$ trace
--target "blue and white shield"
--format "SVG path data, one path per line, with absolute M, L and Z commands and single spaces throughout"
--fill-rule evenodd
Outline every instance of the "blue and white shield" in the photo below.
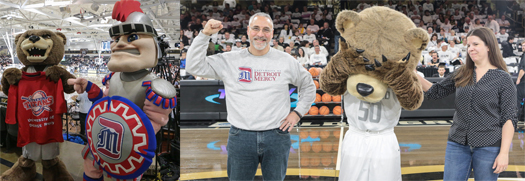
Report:
M 156 143 L 155 132 L 148 117 L 139 107 L 129 100 L 123 97 L 116 96 L 102 98 L 95 102 L 90 109 L 86 121 L 86 132 L 88 139 L 88 144 L 94 159 L 107 174 L 112 177 L 118 179 L 130 179 L 137 178 L 148 169 L 152 162 L 156 148 Z

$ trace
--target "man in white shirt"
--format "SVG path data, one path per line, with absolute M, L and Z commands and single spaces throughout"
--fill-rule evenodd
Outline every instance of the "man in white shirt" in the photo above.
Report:
M 78 95 L 78 96 L 75 101 L 79 103 L 79 114 L 81 130 L 80 133 L 81 135 L 85 135 L 85 121 L 90 108 L 92 106 L 92 102 L 89 100 L 87 91 L 83 93 Z
M 307 27 L 307 29 L 310 29 L 313 34 L 315 34 L 319 31 L 319 27 L 316 23 L 315 25 L 315 21 L 314 19 L 310 19 L 310 23 Z
M 471 25 L 471 19 L 469 17 L 465 17 L 465 23 L 463 25 L 463 29 L 465 29 L 465 27 L 470 27 Z M 467 32 L 466 30 L 465 32 Z
M 312 66 L 326 66 L 327 62 L 326 55 L 320 53 L 320 48 L 319 46 L 315 46 L 315 53 L 311 55 L 309 61 L 310 59 L 309 65 Z
M 507 20 L 506 19 L 505 15 L 503 15 L 502 14 L 501 19 L 497 19 L 497 21 L 500 26 L 500 28 L 502 27 L 509 28 L 510 26 L 510 22 Z
M 303 40 L 306 40 L 310 43 L 314 42 L 312 41 L 316 39 L 316 37 L 308 27 L 306 31 L 308 33 L 305 35 L 303 35 Z
M 430 0 L 426 0 L 426 3 L 423 4 L 423 10 L 427 10 L 431 12 L 435 11 L 434 10 L 434 7 L 432 3 L 430 3 Z
M 224 37 L 219 38 L 218 43 L 224 48 L 226 48 L 226 44 L 229 43 L 233 44 L 234 43 L 234 39 L 233 36 L 231 36 L 229 32 L 225 32 L 224 35 Z
M 328 56 L 329 54 L 327 50 L 324 46 L 319 45 L 319 41 L 317 39 L 312 41 L 314 42 L 312 43 L 313 47 L 310 48 L 310 50 L 311 54 L 309 55 L 311 55 L 314 54 L 316 46 L 317 48 L 317 45 L 320 49 L 320 54 L 325 54 L 323 55 Z
M 500 27 L 499 24 L 495 21 L 491 15 L 489 15 L 486 23 L 485 26 L 486 27 L 490 29 L 492 29 L 492 30 L 494 33 L 495 34 L 500 31 Z
M 273 39 L 273 44 L 272 48 L 274 48 L 280 51 L 284 51 L 284 48 L 283 47 L 279 45 L 277 40 Z
M 444 42 L 441 45 L 441 50 L 437 52 L 439 56 L 440 62 L 441 63 L 446 63 L 447 65 L 450 64 L 450 61 L 456 59 L 454 58 L 458 58 L 452 52 L 448 51 L 448 44 Z
M 448 40 L 449 42 L 449 44 L 450 48 L 449 46 L 448 51 L 452 53 L 455 58 L 451 59 L 452 61 L 458 58 L 460 53 L 461 49 L 460 49 L 456 46 L 455 45 L 455 41 L 453 40 Z
M 240 39 L 236 39 L 238 40 L 235 40 L 235 45 L 236 46 L 232 47 L 232 51 L 239 51 L 243 49 L 242 44 Z
M 506 33 L 506 29 L 505 28 L 501 28 L 503 29 L 500 29 L 500 31 L 496 36 L 497 39 L 499 43 L 507 41 L 507 40 L 509 36 L 509 35 L 510 34 Z
M 460 14 L 458 9 L 456 9 L 454 15 L 453 16 L 454 20 L 458 21 L 462 18 L 464 17 Z

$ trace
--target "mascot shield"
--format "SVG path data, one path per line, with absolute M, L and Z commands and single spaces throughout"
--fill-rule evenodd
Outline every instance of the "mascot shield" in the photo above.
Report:
M 86 127 L 89 147 L 93 155 L 94 159 L 109 176 L 119 179 L 126 179 L 137 178 L 148 169 L 152 162 L 156 147 L 156 142 L 155 133 L 150 120 L 141 109 L 129 100 L 123 97 L 117 96 L 112 96 L 103 98 L 94 103 L 88 114 L 86 122 Z

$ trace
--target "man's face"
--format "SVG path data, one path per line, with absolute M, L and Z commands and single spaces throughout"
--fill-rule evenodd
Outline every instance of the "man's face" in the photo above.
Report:
M 313 40 L 313 46 L 318 46 L 319 44 L 318 40 Z
M 244 42 L 246 41 L 246 36 L 242 36 L 241 41 Z
M 315 21 L 314 19 L 310 19 L 310 24 L 313 25 L 314 25 Z
M 274 46 L 278 46 L 278 44 L 277 40 L 273 40 L 273 44 Z
M 227 32 L 224 34 L 226 39 L 229 39 L 230 38 L 230 34 Z
M 522 51 L 525 52 L 525 42 L 523 43 L 522 44 Z
M 441 67 L 439 69 L 438 67 L 438 72 L 440 76 L 443 76 L 444 75 L 446 71 L 445 68 Z
M 316 54 L 319 54 L 320 50 L 320 47 L 318 46 L 316 46 L 315 49 Z
M 113 41 L 110 45 L 111 51 L 112 51 L 110 60 L 107 65 L 109 70 L 115 72 L 132 72 L 137 71 L 141 69 L 150 68 L 156 66 L 157 53 L 155 43 L 153 38 L 151 35 L 139 34 L 127 34 L 129 35 L 116 36 L 112 37 Z
M 443 46 L 441 47 L 442 49 L 442 51 L 446 51 L 448 49 L 448 45 Z
M 433 53 L 432 55 L 432 59 L 435 60 L 439 59 L 438 58 L 437 53 Z
M 186 59 L 186 52 L 185 52 L 181 54 L 181 58 L 179 59 Z
M 323 25 L 324 29 L 328 29 L 329 26 L 328 23 L 325 22 Z M 324 16 L 323 15 L 323 17 L 324 17 Z
M 430 35 L 433 31 L 433 30 L 430 26 L 427 30 Z
M 505 34 L 506 32 L 507 31 L 503 28 L 501 29 L 500 30 L 500 34 Z
M 226 53 L 227 52 L 231 51 L 231 46 L 229 45 L 227 45 L 225 49 Z
M 248 33 L 250 40 L 251 45 L 253 45 L 255 49 L 260 50 L 262 50 L 268 46 L 270 41 L 272 40 L 273 32 L 273 26 L 272 22 L 268 18 L 261 16 L 256 16 L 253 20 L 248 29 Z
M 307 29 L 307 34 L 310 35 L 311 34 L 311 30 L 309 29 Z
M 291 54 L 291 49 L 292 48 L 288 47 L 284 50 L 288 53 Z
M 487 17 L 489 22 L 492 20 L 492 16 L 488 15 L 490 16 Z
M 239 47 L 243 46 L 242 45 L 242 43 L 240 42 L 236 42 L 236 46 Z

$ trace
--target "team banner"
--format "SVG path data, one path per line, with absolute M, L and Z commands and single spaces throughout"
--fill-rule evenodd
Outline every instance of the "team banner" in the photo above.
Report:
M 156 147 L 156 142 L 155 133 L 150 121 L 146 115 L 139 107 L 129 100 L 123 97 L 117 96 L 112 96 L 103 98 L 94 103 L 90 109 L 86 123 L 86 131 L 88 139 L 88 144 L 95 160 L 106 173 L 110 176 L 119 179 L 128 179 L 137 178 L 148 169 L 152 162 Z

